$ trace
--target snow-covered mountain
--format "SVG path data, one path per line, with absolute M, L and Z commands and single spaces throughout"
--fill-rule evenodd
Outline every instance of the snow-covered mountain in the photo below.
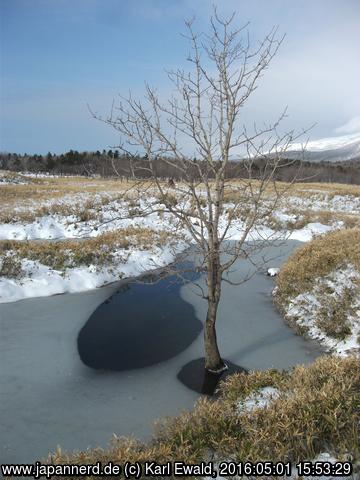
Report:
M 329 161 L 333 162 L 360 159 L 360 133 L 355 134 L 325 138 L 308 142 L 307 144 L 293 143 L 288 149 L 285 155 L 288 158 L 303 158 L 310 161 Z M 306 148 L 304 155 L 302 152 L 302 148 Z

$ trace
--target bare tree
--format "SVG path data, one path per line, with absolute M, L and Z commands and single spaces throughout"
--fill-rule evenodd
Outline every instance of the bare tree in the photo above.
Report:
M 275 182 L 275 172 L 286 165 L 284 153 L 294 138 L 294 132 L 278 133 L 279 126 L 286 113 L 282 113 L 274 124 L 259 127 L 255 124 L 249 129 L 242 124 L 242 109 L 255 89 L 262 74 L 276 54 L 283 39 L 274 27 L 256 47 L 251 46 L 246 26 L 234 28 L 234 15 L 224 20 L 215 9 L 211 24 L 211 35 L 195 34 L 192 21 L 186 22 L 187 36 L 191 49 L 188 59 L 191 65 L 190 71 L 179 70 L 167 72 L 173 87 L 173 95 L 163 102 L 156 90 L 147 84 L 144 100 L 135 99 L 131 93 L 112 108 L 110 116 L 103 120 L 120 132 L 123 144 L 116 147 L 135 158 L 143 157 L 138 169 L 150 179 L 151 188 L 156 191 L 157 199 L 147 212 L 161 208 L 173 216 L 175 224 L 186 231 L 190 243 L 198 248 L 202 257 L 201 269 L 205 272 L 207 289 L 202 293 L 207 302 L 207 313 L 204 331 L 205 353 L 205 369 L 217 373 L 227 368 L 218 349 L 215 326 L 223 281 L 231 282 L 229 271 L 238 258 L 251 258 L 255 248 L 260 248 L 274 240 L 271 236 L 264 237 L 258 229 L 257 236 L 262 242 L 252 242 L 254 232 L 274 211 L 286 189 Z M 168 165 L 180 180 L 163 181 L 159 173 L 160 163 Z M 242 178 L 234 180 L 230 170 L 237 165 L 233 160 L 241 157 Z M 229 242 L 236 230 L 236 241 Z M 131 163 L 133 177 L 135 164 Z

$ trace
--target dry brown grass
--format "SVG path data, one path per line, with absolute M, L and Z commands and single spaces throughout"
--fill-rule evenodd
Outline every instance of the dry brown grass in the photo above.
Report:
M 327 194 L 331 198 L 337 195 L 343 196 L 348 195 L 356 197 L 360 197 L 360 186 L 358 185 L 343 184 L 331 183 L 303 183 L 299 182 L 294 184 L 293 189 L 294 194 L 307 197 L 319 193 Z
M 16 221 L 23 221 L 28 222 L 45 215 L 53 215 L 57 214 L 62 216 L 75 215 L 81 218 L 85 209 L 97 209 L 103 205 L 119 197 L 121 198 L 123 192 L 126 191 L 127 182 L 113 181 L 107 182 L 103 180 L 78 178 L 74 178 L 38 179 L 36 185 L 32 184 L 20 185 L 8 185 L 0 186 L 0 199 L 2 206 L 0 214 L 0 223 L 8 223 Z M 79 197 L 80 192 L 83 198 Z
M 115 439 L 108 449 L 89 450 L 77 453 L 64 453 L 59 450 L 49 457 L 51 463 L 94 463 L 99 460 L 104 464 L 110 461 L 123 465 L 126 461 L 135 462 L 155 461 L 162 463 L 169 461 L 181 460 L 188 463 L 208 460 L 213 453 L 220 459 L 259 461 L 263 460 L 295 462 L 313 458 L 320 452 L 329 451 L 341 458 L 359 459 L 360 451 L 359 425 L 360 419 L 360 374 L 358 359 L 353 356 L 346 359 L 322 357 L 308 367 L 298 366 L 291 373 L 270 371 L 232 375 L 223 385 L 219 400 L 200 399 L 193 410 L 172 419 L 164 420 L 150 443 L 142 443 L 126 438 Z M 272 385 L 281 390 L 281 395 L 266 408 L 238 414 L 237 402 L 263 386 Z
M 123 192 L 130 189 L 138 184 L 145 189 L 152 187 L 150 181 L 137 182 L 115 178 L 106 179 L 102 178 L 70 177 L 58 177 L 56 178 L 34 178 L 28 179 L 30 183 L 25 185 L 0 185 L 0 197 L 3 203 L 12 202 L 21 202 L 23 200 L 47 200 L 50 198 L 60 198 L 66 195 L 82 192 L 96 193 Z M 285 182 L 275 182 L 276 189 L 280 191 L 289 190 L 289 194 L 294 194 L 307 197 L 318 193 L 330 194 L 330 197 L 337 195 L 345 195 L 360 196 L 360 186 L 354 185 L 338 184 L 316 183 L 294 183 L 292 186 Z M 245 181 L 233 179 L 229 183 L 228 190 L 225 195 L 230 197 L 238 191 L 238 187 L 251 184 L 254 189 L 260 184 L 257 180 Z M 269 192 L 273 191 L 273 185 L 269 183 L 268 190 Z M 167 183 L 163 181 L 163 186 L 166 187 Z M 178 186 L 183 185 L 179 182 Z
M 318 194 L 328 195 L 329 198 L 339 195 L 343 196 L 348 195 L 356 197 L 360 197 L 360 186 L 356 185 L 331 183 L 307 183 L 297 182 L 290 184 L 291 183 L 277 181 L 272 184 L 271 182 L 267 188 L 268 192 L 274 192 L 274 189 L 281 193 L 285 193 L 285 195 L 293 195 L 308 198 Z M 251 185 L 255 190 L 259 185 L 259 180 L 248 180 L 234 179 L 229 183 L 234 185 L 234 187 L 246 186 Z
M 10 251 L 11 252 L 6 252 L 6 254 L 2 256 L 0 254 L 0 277 L 15 279 L 20 279 L 23 277 L 24 273 L 22 269 L 21 261 L 19 257 L 15 253 Z
M 48 178 L 32 179 L 32 183 L 24 185 L 0 185 L 0 200 L 1 204 L 0 223 L 9 223 L 17 221 L 30 222 L 45 215 L 59 215 L 63 216 L 74 215 L 80 220 L 99 219 L 101 207 L 115 200 L 124 201 L 132 201 L 154 191 L 149 182 L 136 182 L 128 180 L 75 177 L 60 177 L 58 178 Z
M 22 221 L 29 222 L 44 215 L 74 215 L 80 218 L 97 218 L 99 208 L 106 203 L 116 199 L 128 199 L 135 195 L 141 197 L 140 191 L 156 193 L 149 181 L 137 182 L 128 180 L 75 177 L 60 177 L 56 178 L 28 178 L 29 183 L 24 185 L 0 185 L 0 200 L 2 207 L 0 213 L 0 223 L 10 223 L 16 221 Z M 276 182 L 276 190 L 287 197 L 293 195 L 307 198 L 326 194 L 328 198 L 338 195 L 360 196 L 360 187 L 351 185 L 333 184 L 307 184 L 297 183 L 292 185 L 282 182 Z M 260 183 L 255 180 L 250 181 L 234 180 L 229 183 L 225 192 L 225 201 L 244 204 L 248 201 L 249 193 L 249 185 L 255 192 Z M 354 215 L 339 215 L 348 225 L 358 223 Z M 309 216 L 313 219 L 334 215 L 330 212 L 317 212 L 317 214 L 309 212 Z M 269 184 L 265 193 L 265 198 L 269 199 L 274 198 L 274 185 Z M 299 222 L 300 228 L 307 220 L 302 214 Z M 86 213 L 85 202 L 90 203 L 91 213 Z M 173 193 L 168 194 L 174 197 L 172 201 L 177 201 Z M 82 199 L 78 198 L 79 194 L 83 195 Z M 182 186 L 179 182 L 176 186 Z M 62 202 L 65 198 L 68 202 Z M 163 186 L 167 186 L 166 181 Z
M 308 367 L 298 366 L 290 373 L 280 373 L 275 371 L 255 372 L 247 376 L 243 374 L 230 377 L 224 388 L 224 398 L 231 398 L 234 402 L 236 397 L 245 398 L 252 391 L 267 385 L 275 387 L 282 393 L 267 409 L 259 409 L 254 413 L 244 415 L 244 434 L 246 438 L 242 442 L 247 451 L 238 451 L 237 459 L 250 458 L 254 461 L 268 458 L 295 461 L 312 458 L 321 451 L 333 451 L 339 454 L 352 453 L 359 456 L 359 431 L 356 426 L 360 419 L 360 389 L 360 377 L 358 358 L 353 356 L 345 360 L 326 357 L 322 357 Z
M 149 249 L 155 246 L 164 246 L 169 240 L 169 232 L 161 231 L 155 231 L 150 229 L 130 226 L 124 229 L 108 232 L 95 237 L 81 240 L 43 241 L 26 241 L 4 240 L 0 241 L 0 257 L 8 259 L 0 272 L 0 276 L 12 277 L 11 272 L 18 272 L 19 259 L 27 258 L 60 271 L 82 265 L 86 266 L 93 265 L 100 268 L 105 265 L 109 266 L 113 264 L 117 250 L 127 250 L 130 246 L 134 246 L 138 249 Z
M 114 200 L 112 197 L 107 197 L 80 199 L 75 196 L 74 197 L 71 202 L 65 203 L 50 203 L 37 207 L 14 212 L 11 208 L 5 208 L 0 213 L 0 223 L 26 222 L 25 223 L 31 222 L 38 218 L 49 215 L 57 215 L 65 217 L 68 216 L 74 216 L 79 221 L 87 221 L 95 219 L 101 220 L 101 207 Z
M 121 193 L 129 190 L 139 184 L 144 189 L 149 188 L 150 182 L 142 182 L 140 183 L 129 180 L 122 180 L 118 178 L 108 178 L 64 177 L 57 177 L 55 178 L 45 178 L 31 179 L 31 184 L 19 185 L 2 185 L 0 191 L 0 197 L 3 202 L 19 201 L 24 200 L 47 200 L 51 198 L 60 198 L 68 195 L 87 192 L 92 194 L 99 193 Z

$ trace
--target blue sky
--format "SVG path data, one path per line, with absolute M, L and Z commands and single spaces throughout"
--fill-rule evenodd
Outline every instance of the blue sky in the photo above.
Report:
M 145 80 L 157 87 L 165 99 L 170 90 L 164 70 L 186 65 L 187 44 L 179 33 L 184 32 L 184 19 L 196 16 L 196 28 L 206 32 L 213 1 L 198 0 L 0 0 L 1 27 L 0 32 L 1 61 L 0 150 L 22 153 L 62 152 L 69 149 L 92 150 L 107 148 L 119 142 L 115 131 L 92 118 L 87 108 L 88 103 L 96 111 L 104 114 L 108 112 L 114 97 L 131 89 L 136 95 L 141 96 Z M 356 0 L 224 0 L 218 3 L 219 11 L 224 14 L 236 11 L 238 24 L 250 21 L 250 32 L 254 41 L 265 35 L 273 25 L 278 25 L 281 32 L 286 33 L 286 39 L 279 53 L 262 80 L 244 115 L 244 121 L 274 120 L 284 106 L 288 105 L 289 115 L 286 121 L 289 127 L 301 128 L 317 122 L 311 133 L 311 139 L 360 131 L 360 2 Z

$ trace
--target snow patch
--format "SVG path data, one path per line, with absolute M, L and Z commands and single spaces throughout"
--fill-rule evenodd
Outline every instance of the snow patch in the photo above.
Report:
M 334 229 L 334 227 L 315 222 L 316 223 L 310 223 L 301 229 L 292 231 L 288 237 L 293 240 L 297 240 L 303 242 L 307 242 L 313 239 L 315 236 L 327 233 Z
M 245 399 L 238 402 L 237 406 L 237 410 L 239 414 L 246 412 L 250 412 L 258 408 L 265 408 L 274 400 L 280 397 L 280 391 L 273 387 L 268 386 L 261 389 L 255 392 Z
M 268 268 L 267 272 L 267 276 L 268 275 L 272 277 L 276 276 L 279 272 L 281 270 L 277 267 L 272 267 L 274 268 Z

